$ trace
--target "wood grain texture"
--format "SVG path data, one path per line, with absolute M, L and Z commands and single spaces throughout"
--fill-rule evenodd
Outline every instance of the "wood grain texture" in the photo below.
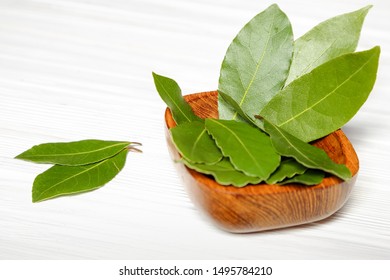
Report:
M 342 207 L 348 198 L 357 177 L 359 163 L 355 150 L 343 132 L 339 130 L 315 142 L 314 145 L 323 149 L 334 162 L 346 164 L 353 176 L 350 180 L 344 181 L 334 176 L 328 176 L 318 185 L 310 187 L 305 187 L 295 184 L 282 186 L 265 184 L 249 185 L 243 188 L 238 188 L 231 186 L 223 186 L 219 184 L 211 177 L 188 168 L 181 163 L 177 161 L 180 157 L 171 140 L 168 129 L 175 126 L 171 112 L 167 109 L 165 115 L 165 120 L 167 124 L 167 141 L 172 156 L 179 166 L 178 170 L 181 174 L 187 189 L 194 203 L 207 214 L 211 217 L 214 222 L 221 228 L 231 232 L 242 233 L 261 231 L 292 226 L 321 220 L 330 216 Z M 218 107 L 217 103 L 218 95 L 217 91 L 212 91 L 185 96 L 186 101 L 191 105 L 195 114 L 203 118 L 218 118 Z

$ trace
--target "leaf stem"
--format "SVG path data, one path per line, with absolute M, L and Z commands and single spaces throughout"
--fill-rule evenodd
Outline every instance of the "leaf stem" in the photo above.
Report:
M 139 149 L 133 146 L 142 146 L 142 144 L 138 142 L 131 142 L 131 143 L 128 147 L 127 145 L 127 150 L 131 152 L 135 152 L 142 153 L 142 150 Z
M 142 143 L 138 142 L 131 142 L 130 146 L 131 145 L 142 146 Z

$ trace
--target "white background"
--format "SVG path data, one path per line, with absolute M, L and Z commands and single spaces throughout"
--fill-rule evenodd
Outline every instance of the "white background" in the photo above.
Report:
M 217 89 L 220 65 L 228 45 L 242 26 L 256 14 L 269 6 L 273 1 L 230 1 L 204 0 L 190 1 L 168 0 L 163 1 L 107 0 L 0 0 L 0 259 L 390 259 L 390 190 L 389 161 L 390 115 L 388 110 L 390 98 L 390 36 L 390 5 L 388 1 L 277 1 L 291 19 L 296 39 L 321 21 L 333 16 L 358 9 L 368 4 L 375 4 L 366 19 L 358 50 L 364 50 L 379 44 L 382 48 L 377 83 L 368 101 L 344 129 L 359 155 L 360 169 L 358 180 L 350 198 L 344 208 L 326 220 L 298 227 L 253 234 L 231 234 L 219 230 L 197 211 L 189 199 L 169 157 L 165 141 L 163 115 L 165 106 L 154 89 L 151 71 L 174 78 L 186 94 Z M 31 203 L 31 189 L 34 177 L 49 167 L 12 159 L 18 154 L 36 144 L 47 142 L 72 141 L 92 138 L 143 142 L 143 154 L 129 153 L 125 168 L 115 179 L 99 190 L 81 195 L 59 198 L 35 204 Z

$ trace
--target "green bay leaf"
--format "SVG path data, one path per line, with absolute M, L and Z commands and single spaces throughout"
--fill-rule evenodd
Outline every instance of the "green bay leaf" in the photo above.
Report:
M 219 90 L 218 91 L 219 98 L 223 99 L 231 108 L 233 110 L 240 116 L 242 120 L 243 120 L 249 124 L 256 126 L 257 119 L 253 119 L 249 117 L 235 100 L 230 96 Z
M 179 124 L 196 120 L 201 121 L 201 118 L 195 115 L 190 105 L 186 102 L 182 96 L 180 87 L 178 85 L 174 80 L 167 77 L 162 76 L 152 72 L 153 75 L 155 86 L 161 98 L 171 110 L 173 118 L 177 124 Z
M 219 162 L 212 165 L 201 164 L 190 162 L 184 159 L 183 158 L 183 163 L 188 167 L 197 171 L 205 174 L 212 175 L 217 182 L 222 185 L 231 185 L 235 187 L 241 187 L 245 186 L 249 184 L 254 184 L 261 183 L 262 179 L 255 177 L 249 176 L 237 170 L 231 163 L 228 158 L 224 158 Z
M 341 127 L 351 119 L 365 102 L 375 83 L 380 51 L 379 46 L 366 51 L 343 55 L 321 65 L 316 68 L 309 73 L 297 79 L 277 94 L 263 109 L 260 114 L 264 118 L 303 141 L 308 142 L 325 136 Z
M 325 171 L 334 175 L 344 180 L 351 178 L 351 171 L 343 164 L 338 164 L 332 161 L 324 150 L 311 145 L 299 139 L 264 119 L 264 130 L 270 135 L 272 143 L 275 148 L 282 156 L 291 157 L 293 158 L 306 167 Z
M 223 155 L 229 158 L 235 168 L 249 176 L 258 177 L 264 180 L 268 178 L 271 173 L 277 168 L 280 162 L 280 157 L 273 147 L 268 136 L 257 128 L 243 122 L 239 122 L 231 120 L 206 119 L 205 123 L 207 131 L 209 132 L 216 142 L 217 146 L 221 149 Z
M 99 162 L 87 165 L 77 166 L 66 166 L 56 165 L 37 176 L 33 184 L 32 196 L 33 202 L 37 202 L 64 195 L 74 194 L 93 190 L 98 188 L 110 181 L 119 173 L 125 164 L 126 156 L 128 151 L 126 149 L 112 157 Z
M 113 156 L 129 146 L 132 142 L 120 141 L 87 140 L 80 141 L 63 143 L 46 143 L 35 146 L 15 157 L 19 159 L 40 163 L 46 163 L 64 165 L 69 165 L 73 166 L 78 165 L 84 165 L 97 162 Z
M 321 23 L 296 40 L 294 44 L 294 52 L 289 74 L 289 75 L 286 81 L 286 85 L 290 83 L 297 78 L 309 72 L 316 67 L 334 58 L 347 53 L 354 52 L 358 43 L 362 26 L 366 15 L 372 6 L 367 6 L 359 10 L 353 12 L 340 15 L 329 19 Z
M 223 156 L 221 152 L 217 146 L 216 146 L 215 142 L 207 132 L 205 126 L 205 122 L 193 121 L 192 122 L 184 123 L 170 129 L 172 140 L 174 144 L 182 156 L 188 160 L 195 163 L 199 163 L 212 164 L 217 162 L 221 160 Z
M 307 169 L 307 168 L 295 160 L 290 158 L 284 160 L 282 160 L 280 166 L 271 175 L 266 181 L 267 184 L 273 184 L 278 183 L 286 179 L 286 178 L 290 178 L 298 174 L 300 174 L 304 173 Z
M 308 169 L 305 173 L 297 175 L 289 179 L 283 181 L 277 184 L 283 185 L 288 184 L 293 184 L 312 185 L 316 185 L 322 182 L 323 178 L 324 178 L 325 174 L 322 170 Z
M 253 18 L 244 26 L 231 43 L 227 51 L 221 67 L 218 89 L 233 98 L 239 105 L 251 118 L 260 112 L 263 107 L 283 86 L 287 77 L 293 51 L 293 35 L 291 25 L 286 15 L 274 4 Z M 237 119 L 238 115 L 232 109 L 222 98 L 218 98 L 219 119 Z

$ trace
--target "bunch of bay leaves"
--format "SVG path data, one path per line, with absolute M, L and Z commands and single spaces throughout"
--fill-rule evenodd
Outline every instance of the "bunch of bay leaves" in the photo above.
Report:
M 125 164 L 127 153 L 130 151 L 142 152 L 136 147 L 142 143 L 123 141 L 109 141 L 92 139 L 71 142 L 47 143 L 37 145 L 18 155 L 16 158 L 36 163 L 47 164 L 53 164 L 53 166 L 36 177 L 33 184 L 32 193 L 32 198 L 33 202 L 38 202 L 64 195 L 70 195 L 90 191 L 97 189 L 113 179 L 123 168 Z
M 186 166 L 199 172 L 213 176 L 219 184 L 239 187 L 264 182 L 271 184 L 299 183 L 305 185 L 316 185 L 329 173 L 347 181 L 351 176 L 350 170 L 344 165 L 333 162 L 323 150 L 310 144 L 310 142 L 323 137 L 340 128 L 353 117 L 366 100 L 375 83 L 380 51 L 378 46 L 365 51 L 355 52 L 365 17 L 371 6 L 349 13 L 340 15 L 320 23 L 301 37 L 294 40 L 291 24 L 287 16 L 275 3 L 254 17 L 241 29 L 228 48 L 221 67 L 218 90 L 218 103 L 219 119 L 202 119 L 196 116 L 181 94 L 180 88 L 174 80 L 153 73 L 154 81 L 158 92 L 170 109 L 177 126 L 169 130 L 172 140 L 181 155 L 181 160 Z

